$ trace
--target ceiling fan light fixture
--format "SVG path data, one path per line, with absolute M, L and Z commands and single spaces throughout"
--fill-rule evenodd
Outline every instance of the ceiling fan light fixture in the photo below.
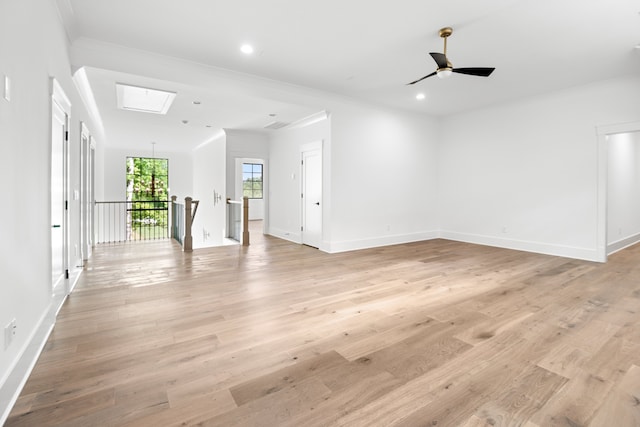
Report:
M 442 68 L 437 70 L 437 75 L 440 79 L 444 79 L 450 77 L 452 73 L 452 69 L 450 68 Z

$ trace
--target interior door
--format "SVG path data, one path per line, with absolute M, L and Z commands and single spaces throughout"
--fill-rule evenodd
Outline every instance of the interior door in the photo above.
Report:
M 64 144 L 66 133 L 66 114 L 56 102 L 52 102 L 51 171 L 51 230 L 52 276 L 52 286 L 54 290 L 63 280 L 65 276 L 65 258 L 64 253 L 65 247 L 64 243 L 65 223 L 65 205 L 64 148 Z
M 81 225 L 80 236 L 81 240 L 82 262 L 88 260 L 91 255 L 92 245 L 91 235 L 92 223 L 92 193 L 93 180 L 92 159 L 93 151 L 91 144 L 90 135 L 83 124 L 81 136 L 81 190 L 80 194 L 81 200 Z
M 321 149 L 315 149 L 302 152 L 302 174 L 302 243 L 319 249 L 322 239 L 322 153 Z

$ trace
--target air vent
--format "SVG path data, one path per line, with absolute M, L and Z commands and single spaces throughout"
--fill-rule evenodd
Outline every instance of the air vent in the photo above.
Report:
M 282 122 L 278 121 L 274 121 L 263 127 L 266 129 L 279 129 L 289 125 L 289 123 Z

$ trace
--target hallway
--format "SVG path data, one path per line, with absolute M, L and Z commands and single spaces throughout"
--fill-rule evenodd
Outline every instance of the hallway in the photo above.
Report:
M 254 232 L 251 247 L 227 246 L 186 253 L 170 241 L 97 247 L 76 289 L 62 308 L 55 328 L 6 426 L 168 426 L 179 425 L 246 426 L 411 425 L 466 426 L 526 424 L 530 426 L 572 425 L 637 426 L 639 411 L 632 398 L 640 394 L 639 273 L 640 245 L 618 253 L 606 265 L 441 240 L 435 240 L 333 255 Z

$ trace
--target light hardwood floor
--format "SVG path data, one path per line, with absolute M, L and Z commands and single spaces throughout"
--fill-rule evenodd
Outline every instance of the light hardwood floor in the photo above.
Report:
M 439 240 L 332 255 L 313 249 L 253 233 L 251 247 L 223 247 L 183 254 L 176 245 L 167 242 L 97 247 L 77 288 L 61 310 L 56 327 L 7 422 L 7 426 L 171 426 L 186 425 L 237 426 L 559 426 L 640 426 L 640 245 L 611 256 L 607 265 Z

